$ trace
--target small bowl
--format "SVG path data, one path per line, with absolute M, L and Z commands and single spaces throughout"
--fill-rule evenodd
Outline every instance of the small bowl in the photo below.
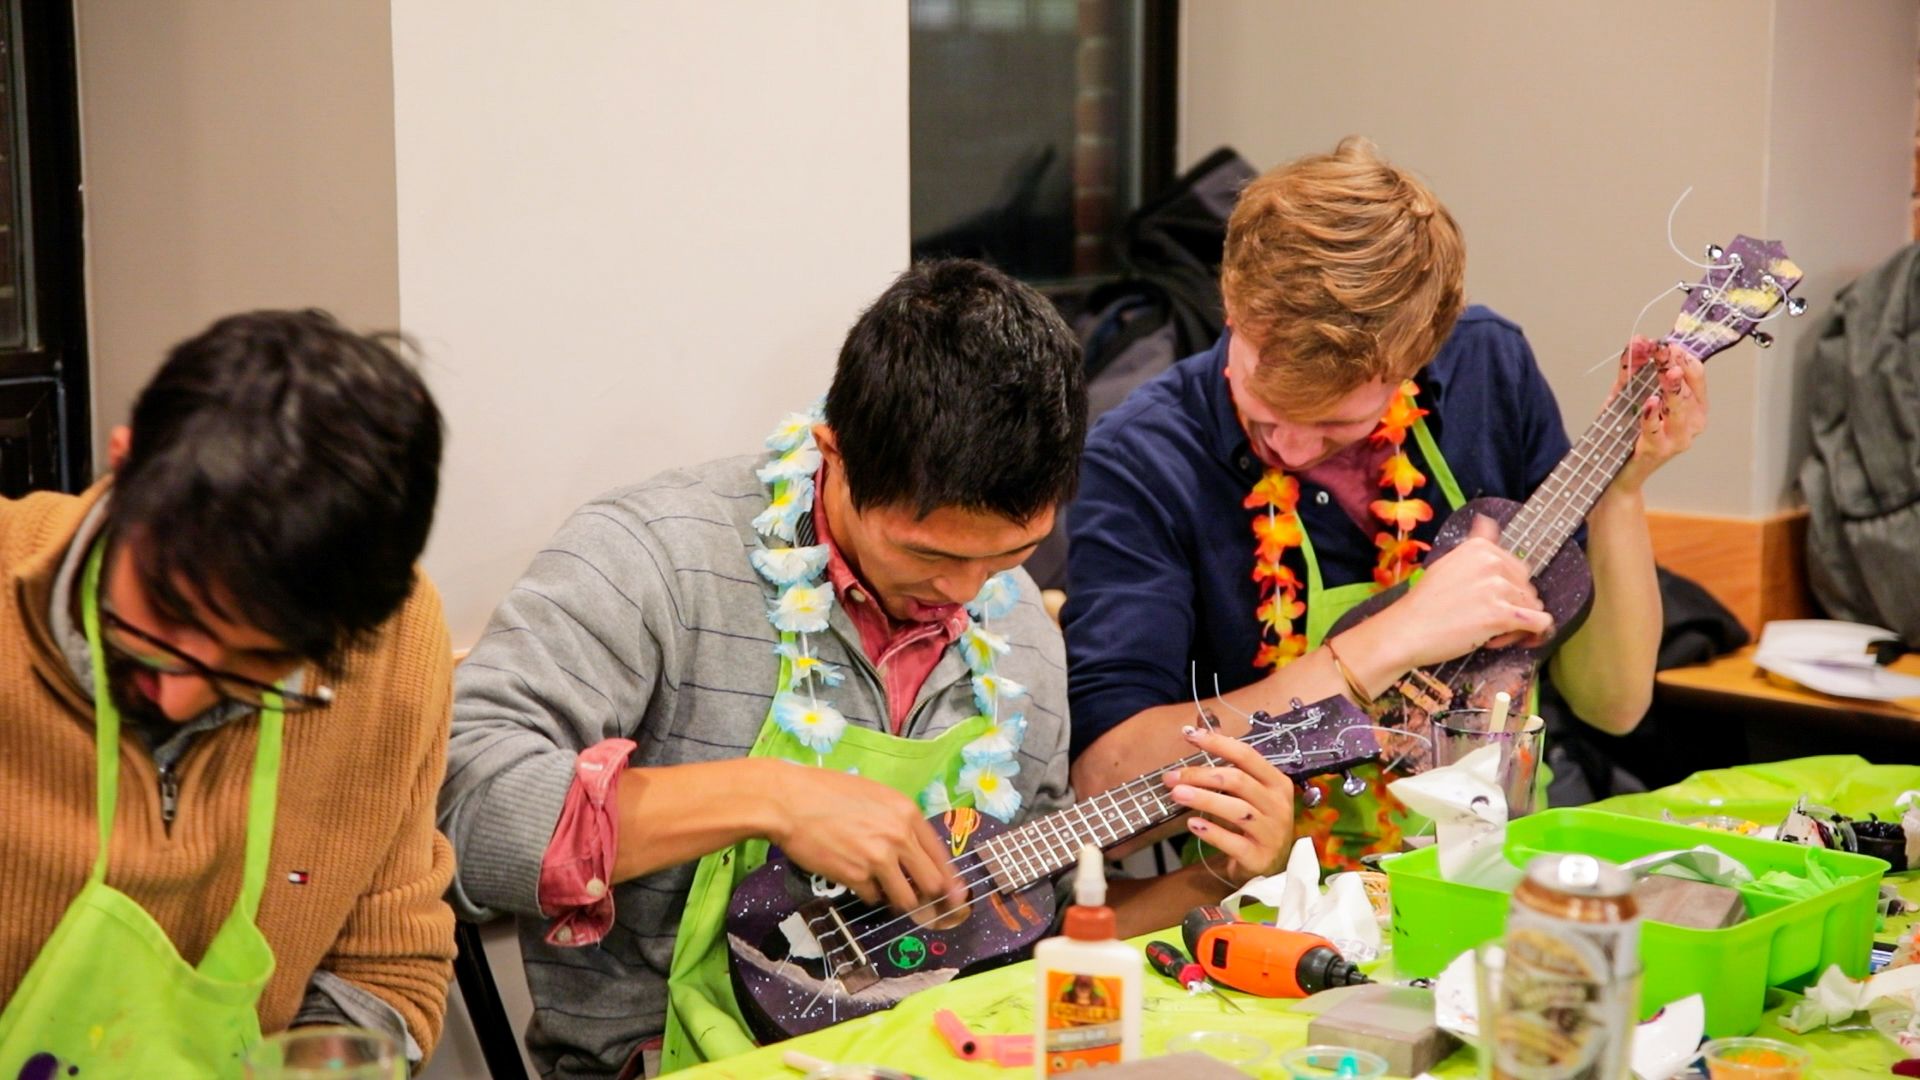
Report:
M 1180 1034 L 1168 1039 L 1165 1051 L 1168 1055 L 1195 1052 L 1202 1053 L 1234 1067 L 1247 1070 L 1263 1062 L 1271 1052 L 1271 1045 L 1265 1040 L 1254 1035 L 1236 1032 L 1199 1030 Z
M 1859 853 L 1883 859 L 1890 864 L 1890 873 L 1901 873 L 1908 870 L 1906 854 L 1906 838 L 1903 830 L 1897 823 L 1855 822 L 1856 847 Z M 1881 836 L 1871 835 L 1875 831 L 1885 831 L 1890 835 Z
M 1385 1075 L 1388 1068 L 1388 1062 L 1379 1056 L 1362 1050 L 1330 1045 L 1317 1045 L 1294 1050 L 1282 1056 L 1280 1063 L 1293 1080 L 1331 1080 L 1335 1078 L 1351 1078 L 1355 1080 L 1374 1080 Z
M 1802 1048 L 1772 1039 L 1744 1037 L 1711 1040 L 1704 1046 L 1702 1054 L 1711 1080 L 1803 1080 L 1810 1075 L 1811 1056 Z

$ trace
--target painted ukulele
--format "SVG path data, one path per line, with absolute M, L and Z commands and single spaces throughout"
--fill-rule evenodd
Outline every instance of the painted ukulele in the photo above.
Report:
M 1486 708 L 1503 689 L 1517 702 L 1526 700 L 1539 666 L 1584 614 L 1592 589 L 1591 571 L 1578 544 L 1567 543 L 1629 458 L 1638 439 L 1640 407 L 1658 387 L 1659 371 L 1651 362 L 1637 371 L 1524 505 L 1500 498 L 1477 498 L 1454 512 L 1442 525 L 1427 559 L 1437 559 L 1466 538 L 1475 516 L 1490 517 L 1502 525 L 1500 544 L 1527 563 L 1534 585 L 1555 626 L 1545 642 L 1479 650 L 1461 658 L 1410 673 L 1376 703 L 1375 715 L 1386 725 L 1426 736 L 1431 715 L 1449 708 Z M 1800 315 L 1806 302 L 1788 295 L 1803 275 L 1779 243 L 1742 236 L 1723 249 L 1715 244 L 1706 249 L 1710 267 L 1700 282 L 1676 286 L 1688 297 L 1666 341 L 1703 361 L 1749 336 L 1764 349 L 1773 338 L 1756 327 L 1784 305 L 1787 314 Z M 1431 765 L 1431 750 L 1422 740 L 1388 738 L 1399 768 L 1417 772 Z M 1370 598 L 1338 620 L 1331 633 L 1339 632 L 1375 614 L 1405 594 L 1405 583 Z
M 1158 770 L 1019 827 L 1008 827 L 968 807 L 930 818 L 970 896 L 958 926 L 940 930 L 883 907 L 870 906 L 837 885 L 797 870 L 777 847 L 769 850 L 767 863 L 741 881 L 730 900 L 726 924 L 734 988 L 743 1013 L 763 1043 L 802 1034 L 891 1006 L 911 993 L 1018 959 L 1051 925 L 1056 907 L 1052 875 L 1073 865 L 1081 848 L 1091 842 L 1104 850 L 1188 811 L 1174 802 Z M 1372 719 L 1345 698 L 1333 698 L 1274 717 L 1258 712 L 1244 741 L 1296 780 L 1342 770 L 1377 758 L 1380 749 Z M 1166 768 L 1207 765 L 1217 759 L 1195 754 Z

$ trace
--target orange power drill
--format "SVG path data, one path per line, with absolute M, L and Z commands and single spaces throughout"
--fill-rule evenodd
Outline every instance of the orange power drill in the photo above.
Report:
M 1238 921 L 1218 905 L 1194 908 L 1183 921 L 1182 933 L 1189 952 L 1213 981 L 1261 997 L 1302 998 L 1329 988 L 1365 984 L 1371 982 L 1325 938 L 1304 932 L 1284 930 L 1270 925 Z

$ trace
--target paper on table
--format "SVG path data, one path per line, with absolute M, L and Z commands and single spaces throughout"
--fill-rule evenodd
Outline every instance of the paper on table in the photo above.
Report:
M 1475 952 L 1464 952 L 1448 965 L 1434 981 L 1436 1025 L 1458 1036 L 1464 1041 L 1473 1043 L 1478 1041 L 1477 1007 L 1477 993 L 1475 977 Z
M 1920 966 L 1890 968 L 1865 980 L 1854 980 L 1847 977 L 1837 965 L 1832 965 L 1780 1021 L 1782 1027 L 1797 1034 L 1838 1023 L 1865 1009 L 1875 1001 L 1894 996 L 1920 994 Z
M 1630 1057 L 1632 1070 L 1642 1080 L 1665 1080 L 1678 1074 L 1698 1056 L 1698 1047 L 1705 1033 L 1704 998 L 1699 994 L 1694 994 L 1666 1005 L 1658 1015 L 1636 1026 Z
M 1501 747 L 1493 743 L 1470 753 L 1456 763 L 1390 783 L 1389 791 L 1411 811 L 1435 821 L 1439 868 L 1443 879 L 1504 891 L 1518 884 L 1524 872 L 1507 861 L 1503 850 L 1508 808 L 1498 779 Z
M 1920 677 L 1898 674 L 1876 664 L 1867 647 L 1873 641 L 1897 637 L 1891 630 L 1835 620 L 1781 620 L 1765 624 L 1754 658 L 1755 665 L 1822 693 L 1859 699 L 1887 701 L 1920 696 Z

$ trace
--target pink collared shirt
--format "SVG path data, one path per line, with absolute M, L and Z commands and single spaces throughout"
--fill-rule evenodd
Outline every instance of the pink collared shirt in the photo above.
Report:
M 635 743 L 625 739 L 607 739 L 582 753 L 552 841 L 543 858 L 537 895 L 543 913 L 552 920 L 545 940 L 557 946 L 587 946 L 601 941 L 615 922 L 611 875 L 617 844 L 617 787 Z M 813 511 L 816 536 L 829 550 L 827 573 L 837 598 L 860 635 L 861 649 L 882 677 L 892 733 L 899 735 L 923 686 L 949 645 L 965 630 L 969 619 L 962 604 L 919 609 L 909 620 L 895 621 L 844 559 L 829 532 L 823 500 L 817 500 Z M 825 482 L 824 465 L 816 477 L 816 491 Z

